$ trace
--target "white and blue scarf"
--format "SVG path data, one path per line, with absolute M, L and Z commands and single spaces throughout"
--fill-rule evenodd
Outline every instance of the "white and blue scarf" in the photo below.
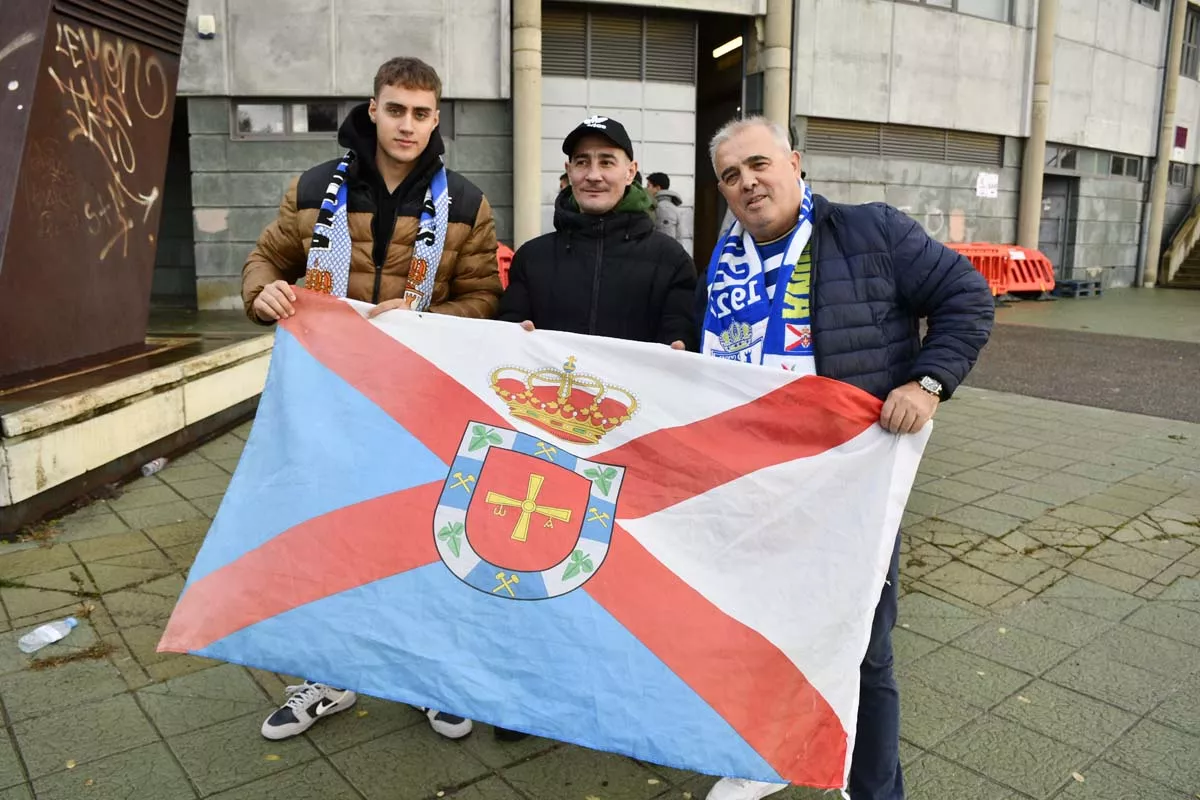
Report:
M 324 196 L 315 225 L 307 262 L 305 288 L 343 298 L 347 296 L 352 250 L 347 215 L 347 171 L 355 156 L 351 150 L 339 162 Z M 434 175 L 426 192 L 413 251 L 405 297 L 413 310 L 422 311 L 428 308 L 444 245 L 448 222 L 449 200 L 445 167 L 441 166 Z
M 776 274 L 773 294 L 768 294 L 762 260 L 752 238 L 739 221 L 735 221 L 714 252 L 707 271 L 708 302 L 703 323 L 701 352 L 717 357 L 808 372 L 812 366 L 800 367 L 804 359 L 811 366 L 812 354 L 798 355 L 788 345 L 788 314 L 790 310 L 787 291 L 793 270 L 809 242 L 813 228 L 813 200 L 810 188 L 801 181 L 802 199 L 797 225 L 790 236 L 781 265 Z

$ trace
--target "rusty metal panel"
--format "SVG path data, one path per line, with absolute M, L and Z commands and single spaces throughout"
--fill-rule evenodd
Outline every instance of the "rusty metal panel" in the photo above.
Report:
M 142 43 L 153 39 L 141 32 L 136 39 L 112 31 L 115 21 L 97 12 L 97 7 L 131 21 L 148 0 L 110 0 L 106 2 L 57 2 L 49 17 L 14 198 L 9 208 L 10 232 L 0 265 L 0 377 L 141 343 L 144 339 L 179 61 L 177 54 Z M 105 28 L 81 19 L 77 8 L 86 5 Z M 177 53 L 184 29 L 179 21 L 174 48 Z
M 0 0 L 0 255 L 4 252 L 9 226 L 8 210 L 12 204 L 38 73 L 38 68 L 50 7 L 48 0 Z

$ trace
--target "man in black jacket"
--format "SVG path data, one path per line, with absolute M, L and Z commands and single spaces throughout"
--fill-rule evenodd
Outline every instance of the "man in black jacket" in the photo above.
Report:
M 673 238 L 655 230 L 651 197 L 633 180 L 637 170 L 631 141 L 619 121 L 595 115 L 585 120 L 564 139 L 563 151 L 569 158 L 566 167 L 570 183 L 557 197 L 554 221 L 555 231 L 525 243 L 516 251 L 509 274 L 509 285 L 501 300 L 498 319 L 521 323 L 529 330 L 540 328 L 667 344 L 676 349 L 697 349 L 697 329 L 692 306 L 697 277 L 691 257 Z

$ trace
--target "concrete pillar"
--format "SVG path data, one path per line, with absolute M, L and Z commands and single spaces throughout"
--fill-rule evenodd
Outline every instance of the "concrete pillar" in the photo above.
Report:
M 767 11 L 762 55 L 764 70 L 764 116 L 790 129 L 791 76 L 791 49 L 793 30 L 793 0 L 767 0 Z
M 1033 85 L 1031 101 L 1030 134 L 1024 149 L 1018 217 L 1017 244 L 1034 250 L 1038 247 L 1045 162 L 1046 140 L 1050 109 L 1055 34 L 1059 0 L 1040 0 L 1037 20 Z
M 512 5 L 513 21 L 512 51 L 513 69 L 512 97 L 513 125 L 513 160 L 514 248 L 541 234 L 540 193 L 542 121 L 542 77 L 541 0 L 514 0 Z
M 1142 286 L 1153 287 L 1157 282 L 1164 222 L 1165 205 L 1169 179 L 1170 156 L 1173 148 L 1177 98 L 1182 47 L 1188 0 L 1174 0 L 1166 62 L 1162 100 L 1161 125 L 1150 192 L 1150 210 L 1147 225 L 1147 240 L 1144 259 L 1140 269 Z

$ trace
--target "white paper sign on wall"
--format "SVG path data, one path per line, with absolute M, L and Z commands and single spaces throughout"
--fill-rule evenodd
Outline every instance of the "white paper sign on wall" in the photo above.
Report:
M 978 197 L 991 198 L 998 198 L 999 174 L 995 173 L 982 172 L 977 175 L 976 193 Z

